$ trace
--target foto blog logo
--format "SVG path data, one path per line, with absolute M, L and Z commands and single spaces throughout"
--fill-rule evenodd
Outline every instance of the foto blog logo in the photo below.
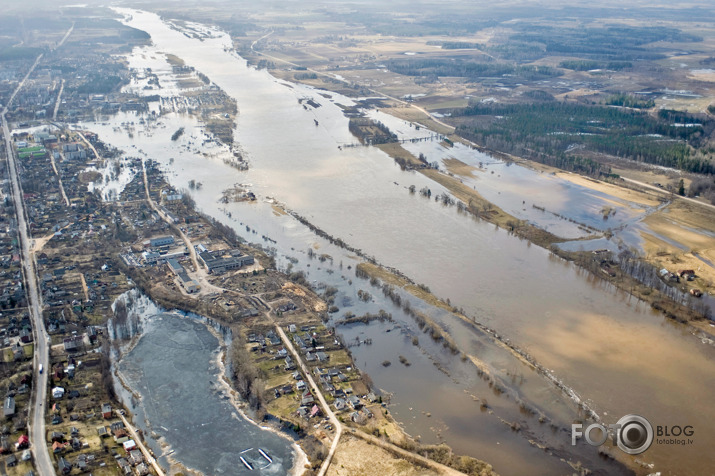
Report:
M 649 421 L 643 417 L 638 415 L 630 414 L 623 417 L 615 424 L 604 425 L 600 423 L 595 423 L 588 426 L 584 430 L 582 424 L 572 424 L 572 445 L 576 445 L 576 442 L 579 437 L 584 437 L 587 443 L 593 446 L 600 446 L 606 442 L 610 434 L 615 444 L 624 452 L 631 455 L 637 455 L 643 453 L 650 447 L 653 442 L 654 434 L 653 428 Z

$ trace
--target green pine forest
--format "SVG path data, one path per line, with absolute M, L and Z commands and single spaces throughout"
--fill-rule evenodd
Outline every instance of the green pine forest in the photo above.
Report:
M 643 111 L 626 108 L 552 101 L 531 104 L 477 103 L 466 108 L 453 110 L 450 116 L 458 122 L 457 133 L 463 137 L 492 149 L 527 157 L 550 165 L 591 175 L 607 174 L 611 172 L 597 162 L 583 156 L 585 150 L 655 165 L 670 167 L 693 173 L 715 174 L 714 150 L 706 147 L 706 140 L 715 125 L 712 120 L 692 116 L 681 112 L 662 110 L 655 116 Z

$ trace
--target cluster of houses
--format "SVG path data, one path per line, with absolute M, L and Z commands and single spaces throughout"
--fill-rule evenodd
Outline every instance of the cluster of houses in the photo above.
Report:
M 78 427 L 72 426 L 65 432 L 54 430 L 50 432 L 49 439 L 52 443 L 52 453 L 57 456 L 58 469 L 61 474 L 69 474 L 75 466 L 83 473 L 88 472 L 91 466 L 95 464 L 96 455 L 91 453 L 84 453 L 77 455 L 73 462 L 69 459 L 69 453 L 73 451 L 77 452 L 90 447 L 89 443 L 83 440 Z M 59 403 L 55 403 L 52 408 L 53 424 L 57 424 L 61 423 Z M 102 415 L 106 418 L 112 418 L 111 406 L 106 404 L 102 406 Z M 97 429 L 100 439 L 108 436 L 107 427 L 102 426 Z M 65 394 L 65 390 L 58 387 L 53 390 L 53 397 L 56 398 Z M 118 430 L 124 426 L 121 422 L 111 424 L 112 428 Z M 78 418 L 72 417 L 72 421 Z
M 675 283 L 679 283 L 681 280 L 692 281 L 697 277 L 695 271 L 690 269 L 681 269 L 676 272 L 672 272 L 665 268 L 662 268 L 659 272 L 660 277 L 667 282 Z M 692 296 L 700 298 L 703 294 L 701 290 L 696 288 L 692 288 L 689 292 Z
M 150 474 L 150 469 L 144 458 L 143 453 L 138 448 L 135 440 L 131 438 L 123 422 L 119 420 L 109 422 L 109 425 L 104 424 L 96 427 L 97 435 L 102 439 L 111 438 L 125 450 L 126 455 L 124 456 L 118 454 L 115 458 L 124 475 L 129 475 L 135 474 L 141 476 Z M 101 406 L 102 417 L 106 420 L 111 420 L 113 416 L 112 408 L 110 404 L 106 403 Z
M 10 316 L 8 326 L 0 328 L 0 338 L 2 338 L 2 358 L 4 362 L 11 362 L 24 361 L 33 356 L 31 354 L 33 338 L 29 317 L 24 313 L 19 322 L 16 316 Z
M 325 336 L 318 335 L 311 326 L 302 326 L 299 331 L 296 325 L 290 324 L 287 328 L 295 345 L 307 363 L 316 365 L 311 369 L 316 381 L 321 387 L 324 394 L 328 395 L 334 399 L 333 406 L 337 412 L 350 411 L 350 420 L 363 424 L 374 415 L 365 406 L 364 400 L 353 394 L 352 386 L 340 385 L 348 382 L 349 378 L 346 374 L 350 371 L 351 367 L 324 367 L 330 360 L 330 356 L 321 343 Z M 296 364 L 285 348 L 281 348 L 276 351 L 275 359 L 284 359 L 283 370 L 292 371 L 293 383 L 284 385 L 274 389 L 275 399 L 285 395 L 297 394 L 300 403 L 296 413 L 300 418 L 309 419 L 322 415 L 321 411 L 310 388 L 298 370 Z M 264 336 L 249 335 L 249 341 L 265 340 L 272 345 L 280 345 L 280 338 L 271 330 Z M 371 403 L 378 402 L 378 398 L 373 392 L 364 397 Z M 340 342 L 336 340 L 332 343 L 337 347 L 341 346 Z
M 13 307 L 21 303 L 25 297 L 24 289 L 22 283 L 21 276 L 18 271 L 16 275 L 12 275 L 11 273 L 6 274 L 4 279 L 0 282 L 0 307 L 4 309 L 9 307 Z M 19 255 L 16 254 L 10 257 L 3 257 L 4 262 L 0 264 L 3 268 L 10 268 L 10 261 L 13 261 L 15 265 L 19 265 Z M 14 261 L 16 257 L 18 261 Z M 12 279 L 7 279 L 9 277 Z
M 5 459 L 5 465 L 8 467 L 16 467 L 19 461 L 29 461 L 33 458 L 29 449 L 30 444 L 28 436 L 24 434 L 20 435 L 16 443 L 12 446 L 8 435 L 3 432 L 2 436 L 0 436 L 0 455 L 8 455 Z M 17 454 L 14 452 L 20 452 L 19 459 Z
M 292 324 L 288 326 L 288 330 L 293 336 L 293 340 L 300 353 L 304 355 L 305 360 L 309 363 L 318 362 L 316 363 L 324 364 L 328 362 L 330 357 L 325 351 L 325 346 L 318 342 L 319 336 L 315 333 L 311 333 L 309 328 L 302 328 L 299 334 L 295 325 Z M 335 340 L 335 345 L 340 346 L 340 344 Z
M 25 395 L 29 393 L 31 381 L 31 377 L 28 373 L 21 377 L 18 385 L 12 382 L 11 381 L 3 405 L 3 414 L 6 420 L 12 419 L 18 414 L 15 397 L 19 395 Z M 18 431 L 24 424 L 23 419 L 18 419 L 16 423 Z
M 52 443 L 52 453 L 58 455 L 64 455 L 68 451 L 80 451 L 81 449 L 89 447 L 89 443 L 83 442 L 80 438 L 80 431 L 74 426 L 70 428 L 69 437 L 64 433 L 59 431 L 52 431 L 50 434 L 50 439 Z
M 682 279 L 689 281 L 693 281 L 696 277 L 695 270 L 685 269 L 679 270 L 676 272 L 670 272 L 668 269 L 664 268 L 659 271 L 660 276 L 665 280 L 678 283 Z

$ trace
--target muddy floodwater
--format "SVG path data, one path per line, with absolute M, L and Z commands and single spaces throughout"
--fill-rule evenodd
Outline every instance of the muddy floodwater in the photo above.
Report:
M 216 362 L 219 350 L 219 339 L 202 323 L 177 313 L 161 313 L 144 317 L 145 329 L 138 343 L 118 364 L 118 370 L 125 383 L 141 396 L 133 408 L 140 426 L 144 427 L 147 435 L 154 433 L 162 436 L 160 441 L 147 438 L 163 466 L 168 467 L 168 458 L 207 475 L 261 474 L 266 475 L 284 475 L 289 473 L 294 463 L 295 457 L 291 441 L 256 425 L 243 416 L 230 401 L 225 387 L 219 380 L 220 372 Z M 252 471 L 242 462 L 241 456 L 253 467 Z M 260 448 L 271 461 L 261 454 Z
M 620 474 L 623 469 L 584 444 L 571 447 L 570 424 L 583 415 L 576 402 L 586 404 L 604 423 L 614 423 L 624 414 L 639 413 L 656 425 L 691 425 L 696 429 L 690 445 L 655 444 L 642 455 L 628 457 L 608 443 L 601 449 L 643 473 L 661 471 L 665 474 L 711 474 L 715 465 L 712 390 L 715 386 L 715 350 L 712 341 L 664 318 L 639 301 L 543 249 L 457 211 L 408 192 L 408 186 L 429 187 L 435 195 L 445 190 L 419 173 L 401 171 L 387 155 L 372 147 L 343 147 L 354 142 L 340 106 L 354 104 L 350 98 L 281 81 L 251 67 L 231 50 L 230 39 L 221 31 L 194 25 L 191 34 L 151 13 L 123 9 L 128 25 L 149 32 L 154 44 L 129 54 L 129 64 L 170 75 L 165 53 L 176 55 L 205 75 L 237 101 L 239 112 L 234 139 L 251 168 L 241 172 L 225 164 L 221 157 L 230 152 L 214 144 L 204 156 L 204 126 L 191 117 L 172 112 L 140 125 L 141 116 L 123 113 L 80 126 L 97 132 L 101 139 L 133 155 L 158 161 L 173 185 L 184 189 L 192 178 L 204 186 L 191 194 L 202 211 L 235 228 L 242 237 L 271 249 L 282 269 L 302 270 L 318 289 L 327 285 L 338 287 L 336 320 L 345 310 L 360 314 L 384 309 L 393 314 L 394 322 L 337 328 L 352 350 L 357 365 L 371 375 L 376 387 L 389 397 L 392 412 L 408 432 L 429 443 L 445 441 L 457 450 L 491 462 L 500 474 L 571 474 L 576 463 L 606 474 Z M 605 197 L 549 177 L 459 148 L 455 152 L 463 163 L 486 166 L 468 183 L 501 206 L 568 238 L 583 237 L 585 232 L 574 224 L 518 201 L 519 192 L 538 190 L 537 205 L 597 228 L 603 228 L 601 210 Z M 490 383 L 479 376 L 474 365 L 454 355 L 420 331 L 413 319 L 384 297 L 380 289 L 355 276 L 354 268 L 362 259 L 323 240 L 291 216 L 274 207 L 275 200 L 383 264 L 394 267 L 499 334 L 502 341 L 526 351 L 544 367 L 546 375 L 533 370 L 489 336 L 448 313 L 401 294 L 447 329 L 467 355 L 482 363 L 495 380 Z M 249 187 L 260 199 L 254 203 L 219 203 L 222 191 L 237 184 Z M 406 146 L 426 153 L 429 160 L 442 161 L 450 157 L 434 142 Z M 613 224 L 631 224 L 640 212 L 634 204 L 622 202 Z M 306 254 L 309 247 L 332 258 L 321 262 Z M 218 405 L 211 421 L 231 421 Z M 365 304 L 356 297 L 359 289 L 370 291 L 372 299 Z M 173 95 L 176 83 L 167 78 L 167 89 L 152 92 Z M 626 231 L 619 236 L 626 244 L 638 244 Z M 169 138 L 181 126 L 185 134 L 175 142 Z M 400 354 L 413 364 L 407 368 L 398 363 Z M 402 135 L 411 133 L 408 126 L 394 125 Z M 310 98 L 321 107 L 306 107 L 303 98 Z M 212 447 L 208 440 L 194 447 Z

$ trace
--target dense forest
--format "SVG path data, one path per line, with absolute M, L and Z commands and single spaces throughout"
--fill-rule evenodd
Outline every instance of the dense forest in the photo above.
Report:
M 439 46 L 444 50 L 452 50 L 477 49 L 494 57 L 514 61 L 532 61 L 541 58 L 545 55 L 545 49 L 543 45 L 516 41 L 504 43 L 489 43 L 489 44 L 458 41 L 442 41 L 432 40 L 427 42 L 428 45 Z
M 437 9 L 431 1 L 423 4 L 404 0 L 393 0 L 389 5 L 400 14 L 391 14 L 387 8 L 375 8 L 374 3 L 351 2 L 350 23 L 363 26 L 369 31 L 389 36 L 434 36 L 438 35 L 455 37 L 472 34 L 483 29 L 498 26 L 518 27 L 525 30 L 542 22 L 554 19 L 597 19 L 614 24 L 622 21 L 625 15 L 633 15 L 632 8 L 626 13 L 620 8 L 614 8 L 597 3 L 576 5 L 566 3 L 550 5 L 542 3 L 521 4 L 516 8 L 512 3 L 442 2 Z M 654 23 L 660 20 L 669 22 L 688 21 L 698 17 L 703 22 L 715 20 L 715 15 L 711 9 L 696 5 L 678 5 L 678 9 L 666 4 L 661 8 L 650 5 L 655 8 L 643 8 L 649 20 Z M 597 28 L 621 34 L 618 30 L 637 30 L 632 36 L 641 36 L 654 41 L 683 41 L 678 29 L 658 27 L 641 33 L 639 27 L 617 26 Z M 345 13 L 337 9 L 325 11 L 328 19 L 341 22 L 345 20 Z
M 457 129 L 457 133 L 468 139 L 493 149 L 525 156 L 563 168 L 591 174 L 605 172 L 600 166 L 580 156 L 579 151 L 584 149 L 656 165 L 671 167 L 690 172 L 710 174 L 715 173 L 715 163 L 701 154 L 696 154 L 688 144 L 696 146 L 703 140 L 704 127 L 712 128 L 712 121 L 695 118 L 684 113 L 662 110 L 656 118 L 643 112 L 629 109 L 550 101 L 537 104 L 476 103 L 466 108 L 452 111 L 452 117 L 459 117 L 461 122 Z
M 45 52 L 45 50 L 41 48 L 31 47 L 22 47 L 20 46 L 4 48 L 0 46 L 0 62 L 4 61 L 21 60 L 27 60 L 34 59 L 41 53 Z
M 631 68 L 634 63 L 627 61 L 608 61 L 608 62 L 589 60 L 565 60 L 560 63 L 559 66 L 565 69 L 570 69 L 576 71 L 607 70 L 619 71 L 625 69 Z
M 581 57 L 581 59 L 564 61 L 560 66 L 564 68 L 585 71 L 596 69 L 619 70 L 632 67 L 632 60 L 657 60 L 665 57 L 661 48 L 651 48 L 646 46 L 660 42 L 700 42 L 702 38 L 675 28 L 663 27 L 621 26 L 587 27 L 567 27 L 543 25 L 531 19 L 509 25 L 511 33 L 486 43 L 482 43 L 459 40 L 431 40 L 427 44 L 441 47 L 446 50 L 477 49 L 497 58 L 514 61 L 533 61 L 551 54 L 565 55 Z M 384 34 L 417 36 L 428 35 L 439 35 L 454 36 L 473 33 L 496 24 L 485 20 L 477 21 L 455 18 L 451 20 L 427 25 L 417 22 L 404 24 L 404 33 L 400 29 L 399 22 L 379 31 Z M 376 20 L 376 24 L 380 24 L 381 20 Z
M 462 77 L 472 80 L 478 80 L 487 77 L 500 77 L 506 75 L 512 75 L 525 80 L 538 80 L 558 76 L 562 73 L 558 69 L 546 66 L 539 66 L 527 65 L 523 66 L 495 63 L 486 63 L 449 59 L 426 58 L 428 59 L 408 59 L 392 60 L 387 62 L 387 67 L 390 71 L 400 74 L 412 76 L 435 76 Z
M 652 99 L 642 99 L 635 96 L 621 93 L 609 96 L 605 101 L 605 105 L 610 105 L 634 108 L 643 108 L 647 109 L 655 106 L 655 101 Z
M 643 27 L 613 26 L 602 28 L 570 28 L 530 25 L 516 26 L 521 30 L 510 37 L 510 41 L 539 44 L 543 44 L 547 53 L 554 54 L 585 56 L 591 59 L 596 59 L 612 61 L 654 60 L 666 57 L 662 53 L 643 48 L 644 45 L 657 42 L 700 42 L 702 38 L 674 28 L 660 27 Z

